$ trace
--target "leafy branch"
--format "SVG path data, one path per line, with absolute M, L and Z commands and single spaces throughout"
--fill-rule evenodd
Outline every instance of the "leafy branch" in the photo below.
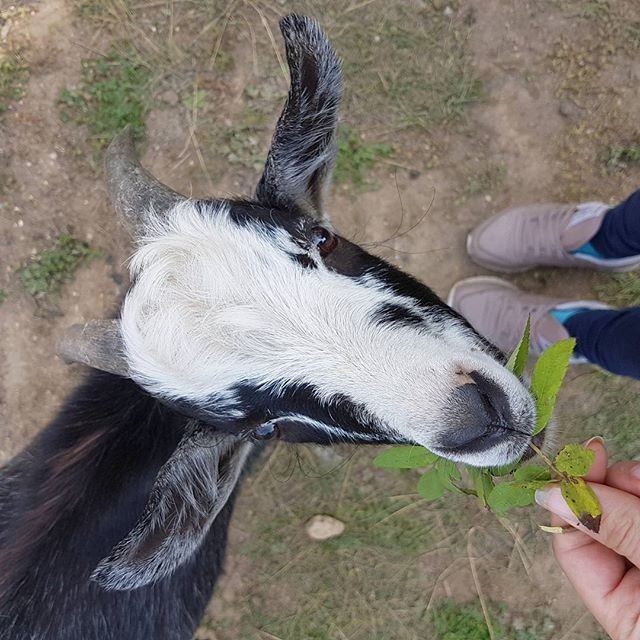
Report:
M 470 484 L 465 484 L 460 468 L 452 462 L 440 457 L 421 446 L 412 445 L 390 448 L 374 458 L 374 466 L 387 469 L 424 469 L 417 486 L 417 494 L 430 501 L 442 498 L 446 492 L 457 492 L 476 497 L 484 507 L 501 517 L 513 508 L 527 506 L 535 502 L 535 491 L 553 483 L 559 483 L 562 495 L 573 513 L 584 526 L 595 532 L 600 529 L 601 507 L 595 494 L 584 479 L 595 459 L 595 452 L 578 444 L 568 444 L 551 459 L 533 443 L 529 444 L 542 464 L 514 464 L 498 468 L 483 468 L 464 466 Z M 541 354 L 534 367 L 530 389 L 535 401 L 537 417 L 533 435 L 537 435 L 547 427 L 552 417 L 558 393 L 564 379 L 575 344 L 575 339 L 570 338 L 554 344 Z M 527 362 L 530 342 L 530 322 L 528 320 L 521 339 L 505 366 L 518 377 L 522 376 Z M 540 527 L 545 531 L 558 532 L 556 527 Z

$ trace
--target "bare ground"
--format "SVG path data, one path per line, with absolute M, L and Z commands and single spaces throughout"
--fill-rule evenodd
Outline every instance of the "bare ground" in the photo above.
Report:
M 245 483 L 233 523 L 227 572 L 210 607 L 210 621 L 201 629 L 200 638 L 422 638 L 427 612 L 443 597 L 505 604 L 515 628 L 535 628 L 541 638 L 597 638 L 596 628 L 554 565 L 546 539 L 535 533 L 528 514 L 503 524 L 458 499 L 447 505 L 427 506 L 411 497 L 413 478 L 384 477 L 370 470 L 371 451 L 341 450 L 327 460 L 304 448 L 298 469 L 292 453 L 280 450 Z M 485 96 L 454 125 L 444 122 L 430 129 L 384 131 L 375 118 L 354 123 L 393 143 L 396 151 L 390 163 L 379 163 L 374 173 L 379 189 L 357 194 L 347 187 L 337 188 L 331 208 L 336 226 L 428 283 L 443 297 L 455 280 L 481 272 L 464 254 L 466 232 L 493 212 L 511 203 L 587 197 L 616 201 L 638 185 L 638 167 L 606 172 L 601 159 L 607 144 L 632 139 L 638 133 L 634 118 L 639 96 L 637 55 L 619 31 L 621 24 L 640 23 L 640 10 L 633 1 L 609 0 L 605 16 L 583 16 L 585 3 L 556 0 L 462 0 L 432 5 L 452 12 L 451 29 L 466 29 L 472 63 L 485 84 Z M 0 309 L 0 462 L 10 458 L 51 418 L 82 372 L 54 358 L 55 339 L 68 324 L 111 314 L 126 288 L 125 262 L 131 246 L 107 204 L 100 171 L 83 128 L 61 124 L 56 103 L 60 90 L 80 82 L 80 59 L 105 51 L 116 36 L 106 25 L 79 18 L 63 0 L 23 4 L 29 10 L 13 19 L 8 37 L 27 41 L 30 74 L 25 94 L 0 124 L 0 181 L 0 286 L 10 293 Z M 210 126 L 231 126 L 244 118 L 247 86 L 266 88 L 267 123 L 257 131 L 257 146 L 264 150 L 286 86 L 261 18 L 275 31 L 276 13 L 309 8 L 323 19 L 323 3 L 285 3 L 234 13 L 223 44 L 233 65 L 220 74 L 207 69 L 190 70 L 189 58 L 180 58 L 159 88 L 147 124 L 146 165 L 171 186 L 193 194 L 250 193 L 258 173 L 251 166 L 229 165 Z M 16 271 L 37 251 L 68 229 L 105 253 L 82 268 L 56 299 L 37 302 L 22 289 Z M 580 432 L 576 422 L 599 407 L 589 368 L 573 371 L 560 411 L 568 437 Z M 561 295 L 593 296 L 591 273 L 538 271 L 517 278 L 522 286 Z M 346 521 L 346 544 L 311 545 L 302 532 L 308 516 L 327 511 Z M 396 520 L 393 505 L 424 527 L 424 539 L 413 539 L 407 554 L 389 545 L 384 529 Z M 207 90 L 209 103 L 198 116 L 166 97 L 166 90 L 185 95 L 196 83 Z M 140 30 L 166 17 L 140 11 Z M 351 4 L 355 11 L 376 12 L 381 2 Z M 189 36 L 175 33 L 176 47 L 187 51 Z M 317 631 L 298 625 L 299 617 L 317 621 Z M 188 14 L 195 3 L 165 5 Z M 363 531 L 372 526 L 382 535 L 374 540 Z M 327 14 L 329 33 L 340 25 Z M 370 513 L 365 507 L 384 503 L 384 509 Z M 502 167 L 486 178 L 487 167 Z M 431 3 L 413 3 L 416 11 Z

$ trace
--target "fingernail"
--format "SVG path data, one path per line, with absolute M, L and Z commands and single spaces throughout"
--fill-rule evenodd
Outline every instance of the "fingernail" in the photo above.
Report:
M 604 447 L 605 445 L 605 441 L 603 437 L 599 436 L 594 436 L 585 442 L 583 446 L 587 447 L 591 444 L 596 442 L 600 444 Z
M 640 479 L 640 463 L 637 463 L 632 466 L 630 473 L 636 479 Z
M 559 487 L 552 487 L 547 489 L 540 489 L 535 492 L 535 499 L 537 504 L 560 517 L 569 522 L 576 521 L 575 517 L 572 513 L 561 494 L 561 491 Z

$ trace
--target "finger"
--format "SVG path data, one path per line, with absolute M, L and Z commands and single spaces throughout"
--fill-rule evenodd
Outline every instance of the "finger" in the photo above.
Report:
M 556 486 L 541 490 L 536 492 L 536 502 L 579 530 L 585 533 L 589 537 L 628 559 L 636 566 L 640 566 L 640 499 L 623 491 L 601 484 L 589 483 L 599 499 L 602 509 L 602 516 L 599 533 L 592 532 L 579 523 L 576 517 L 571 511 L 561 495 L 560 488 Z
M 628 461 L 615 464 L 607 470 L 606 478 L 603 484 L 613 487 L 634 495 L 640 497 L 640 462 L 634 461 Z
M 601 437 L 596 436 L 584 443 L 584 447 L 591 449 L 595 454 L 594 462 L 585 477 L 586 480 L 597 483 L 604 484 L 607 473 L 608 457 L 604 441 Z

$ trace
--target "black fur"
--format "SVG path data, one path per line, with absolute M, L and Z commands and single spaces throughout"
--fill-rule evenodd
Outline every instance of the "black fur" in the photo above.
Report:
M 170 577 L 132 591 L 107 591 L 88 579 L 100 560 L 131 531 L 145 506 L 158 471 L 176 449 L 189 420 L 163 406 L 129 380 L 93 371 L 67 402 L 60 413 L 23 454 L 0 471 L 0 637 L 4 640 L 174 640 L 188 640 L 196 629 L 222 567 L 233 496 L 215 520 L 201 547 Z
M 381 325 L 407 326 L 414 327 L 424 324 L 424 318 L 414 311 L 404 306 L 396 304 L 385 303 L 376 310 L 374 316 L 374 321 Z

